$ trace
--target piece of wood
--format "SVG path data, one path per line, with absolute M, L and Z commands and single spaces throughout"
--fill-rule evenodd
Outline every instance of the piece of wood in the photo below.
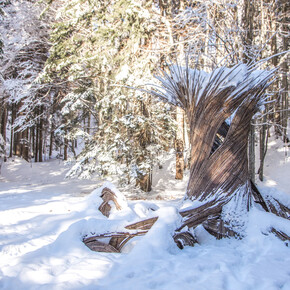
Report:
M 142 236 L 146 234 L 151 228 L 156 221 L 157 221 L 158 217 L 152 218 L 131 224 L 124 228 L 130 230 L 136 230 L 133 232 L 123 232 L 107 233 L 96 235 L 89 237 L 85 237 L 83 240 L 84 244 L 88 246 L 91 250 L 99 252 L 120 252 L 121 250 L 128 241 L 137 236 Z M 109 240 L 108 244 L 99 241 L 101 240 Z
M 89 242 L 84 242 L 86 246 L 92 250 L 92 251 L 99 252 L 115 253 L 119 253 L 121 251 L 119 251 L 113 246 L 112 245 L 103 243 L 97 240 L 92 240 Z
M 187 231 L 188 232 L 184 232 L 176 233 L 173 237 L 173 238 L 175 242 L 180 249 L 182 249 L 186 246 L 191 246 L 193 247 L 197 242 L 196 238 L 189 232 Z
M 103 200 L 102 204 L 98 208 L 102 213 L 104 215 L 107 217 L 109 217 L 111 209 L 110 201 L 112 201 L 115 205 L 117 210 L 121 210 L 121 207 L 119 203 L 116 195 L 113 191 L 106 187 L 102 190 L 101 197 Z

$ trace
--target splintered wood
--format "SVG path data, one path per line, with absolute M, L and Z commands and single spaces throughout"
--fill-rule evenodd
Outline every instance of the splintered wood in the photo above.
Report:
M 106 187 L 102 190 L 101 199 L 102 197 L 103 201 L 99 208 L 99 209 L 102 213 L 104 215 L 107 217 L 109 217 L 109 216 L 111 209 L 110 201 L 114 203 L 116 207 L 117 210 L 121 210 L 121 207 L 119 203 L 116 195 L 113 191 Z
M 84 238 L 83 241 L 91 250 L 99 252 L 107 252 L 116 253 L 120 252 L 123 247 L 128 241 L 137 236 L 142 236 L 146 234 L 151 228 L 158 218 L 156 217 L 148 219 L 129 225 L 124 228 L 133 232 L 122 232 L 108 233 L 97 235 L 90 237 Z M 110 241 L 107 243 L 99 241 L 105 239 Z
M 190 143 L 191 147 L 190 156 L 191 160 L 189 181 L 185 198 L 204 202 L 200 207 L 179 212 L 183 219 L 173 238 L 180 248 L 197 243 L 191 231 L 201 224 L 210 233 L 217 238 L 232 236 L 241 237 L 240 230 L 245 223 L 247 213 L 256 201 L 264 210 L 289 220 L 290 209 L 276 199 L 262 196 L 251 180 L 248 170 L 248 159 L 247 155 L 248 137 L 252 118 L 263 101 L 263 96 L 270 83 L 275 71 L 255 71 L 255 67 L 241 64 L 229 68 L 221 67 L 209 74 L 196 70 L 191 70 L 187 63 L 185 68 L 178 65 L 169 66 L 170 73 L 165 72 L 156 78 L 161 82 L 163 90 L 157 89 L 150 93 L 185 110 L 190 128 Z M 126 243 L 134 237 L 146 234 L 158 218 L 154 217 L 125 227 L 128 231 L 98 235 L 84 239 L 84 243 L 93 250 L 111 252 L 119 252 Z M 117 209 L 121 209 L 117 196 L 109 188 L 104 188 L 101 196 L 103 201 L 99 209 L 105 216 L 109 216 L 111 209 L 111 204 L 114 203 Z M 225 218 L 222 213 L 233 210 L 232 204 L 238 214 L 238 218 Z M 282 240 L 290 239 L 285 233 L 273 228 L 272 232 Z M 109 243 L 101 242 L 102 239 L 109 239 Z
M 120 253 L 121 250 L 128 241 L 137 236 L 141 236 L 146 234 L 151 228 L 158 218 L 157 216 L 153 218 L 147 219 L 142 221 L 131 224 L 124 228 L 129 231 L 109 233 L 105 233 L 84 238 L 83 241 L 87 247 L 94 251 L 99 252 Z M 117 210 L 122 210 L 121 206 L 118 201 L 116 194 L 109 188 L 106 187 L 102 189 L 101 197 L 103 201 L 99 208 L 103 215 L 109 217 L 112 208 L 110 203 L 114 203 Z M 104 242 L 108 240 L 110 242 Z

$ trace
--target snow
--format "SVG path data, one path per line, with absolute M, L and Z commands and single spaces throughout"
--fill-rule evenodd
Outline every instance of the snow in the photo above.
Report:
M 186 186 L 186 178 L 182 181 L 174 180 L 173 163 L 172 158 L 168 160 L 162 170 L 155 169 L 154 192 L 142 200 L 125 200 L 124 195 L 132 198 L 135 194 L 125 191 L 119 192 L 113 184 L 97 180 L 68 180 L 63 178 L 68 170 L 60 160 L 29 164 L 19 158 L 3 163 L 0 182 L 0 289 L 99 289 L 103 290 L 120 289 L 241 289 L 290 289 L 290 248 L 268 231 L 272 225 L 290 234 L 290 222 L 269 213 L 254 209 L 250 212 L 246 236 L 243 240 L 231 239 L 216 240 L 201 227 L 194 230 L 200 244 L 180 250 L 173 241 L 172 234 L 180 222 L 177 208 L 181 203 Z M 82 236 L 121 230 L 128 224 L 153 216 L 159 216 L 157 221 L 145 236 L 132 239 L 123 249 L 122 254 L 100 253 L 92 252 L 82 242 Z M 290 204 L 290 182 L 286 177 L 290 167 L 289 157 L 285 157 L 277 140 L 271 140 L 269 151 L 265 163 L 265 182 L 259 185 L 264 194 L 273 195 Z M 123 211 L 113 210 L 108 219 L 98 211 L 102 186 L 107 186 L 116 192 L 122 203 Z

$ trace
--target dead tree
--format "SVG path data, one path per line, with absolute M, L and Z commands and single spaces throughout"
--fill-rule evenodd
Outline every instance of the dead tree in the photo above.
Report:
M 162 85 L 150 93 L 174 105 L 181 107 L 185 112 L 189 121 L 190 130 L 191 158 L 190 176 L 186 194 L 186 199 L 200 202 L 198 207 L 193 203 L 191 208 L 180 211 L 183 221 L 173 237 L 178 246 L 182 248 L 186 245 L 194 245 L 197 239 L 186 229 L 194 229 L 200 224 L 210 233 L 218 238 L 233 236 L 242 238 L 246 227 L 247 213 L 255 203 L 259 203 L 264 210 L 289 219 L 290 210 L 275 199 L 264 199 L 250 179 L 248 168 L 247 146 L 251 120 L 258 108 L 264 101 L 264 94 L 275 71 L 259 71 L 245 64 L 240 64 L 230 68 L 223 67 L 215 70 L 211 74 L 189 68 L 188 64 L 184 67 L 173 65 L 169 66 L 169 73 L 163 71 L 161 76 L 156 76 Z M 133 236 L 128 232 L 108 234 L 111 238 L 110 247 L 115 243 L 113 239 L 118 238 L 122 243 Z M 134 235 L 144 234 L 149 230 L 156 220 L 148 220 L 146 230 L 139 229 Z M 284 233 L 275 229 L 270 230 L 282 240 L 289 240 L 290 238 Z M 99 239 L 104 237 L 99 235 L 85 240 L 85 243 L 96 241 L 96 249 L 100 249 Z M 120 250 L 120 244 L 114 245 L 114 249 Z
M 259 193 L 254 192 L 248 170 L 247 145 L 251 119 L 263 103 L 265 91 L 270 84 L 275 71 L 258 71 L 255 67 L 242 64 L 229 68 L 222 67 L 207 74 L 196 69 L 192 70 L 187 66 L 169 65 L 169 73 L 163 72 L 161 76 L 157 76 L 163 87 L 151 92 L 156 96 L 184 109 L 188 117 L 190 128 L 191 160 L 190 177 L 186 194 L 188 200 L 203 202 L 200 207 L 179 212 L 183 217 L 183 223 L 177 231 L 182 232 L 185 227 L 194 228 L 201 224 L 212 234 L 219 238 L 227 236 L 235 236 L 242 237 L 247 217 L 247 213 L 254 203 L 262 200 L 267 205 L 267 210 L 282 216 L 286 216 L 281 204 L 273 210 L 271 201 L 265 201 Z M 225 137 L 220 137 L 220 132 L 226 122 L 228 126 Z M 221 139 L 217 146 L 217 138 Z M 188 245 L 188 240 L 182 242 Z

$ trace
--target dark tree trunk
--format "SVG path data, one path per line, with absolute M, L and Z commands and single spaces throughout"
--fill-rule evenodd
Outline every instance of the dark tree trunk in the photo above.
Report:
M 36 157 L 34 156 L 35 154 L 35 126 L 34 126 L 30 128 L 30 137 L 31 141 L 30 139 L 31 147 L 31 153 L 29 154 L 33 155 L 30 157 L 32 158 Z
M 67 138 L 64 138 L 64 160 L 66 161 L 68 158 L 68 142 Z
M 5 142 L 6 142 L 7 136 L 6 134 L 7 130 L 7 122 L 8 116 L 7 111 L 7 107 L 6 103 L 3 102 L 2 105 L 3 107 L 2 108 L 3 112 L 2 110 L 1 123 L 1 132 L 0 132 Z
M 250 125 L 250 129 L 248 145 L 248 149 L 249 165 L 249 174 L 252 181 L 255 182 L 255 120 L 252 120 L 252 124 Z
M 288 101 L 289 92 L 288 79 L 287 74 L 289 73 L 288 66 L 287 58 L 285 56 L 285 59 L 282 64 L 282 86 L 283 90 L 282 95 L 282 123 L 283 141 L 286 143 L 290 142 L 287 136 L 288 109 L 289 106 Z M 286 21 L 289 20 L 289 2 L 285 0 L 282 1 L 283 25 L 282 24 L 283 37 L 282 39 L 283 43 L 283 51 L 287 52 L 289 45 L 289 23 Z
M 14 150 L 14 130 L 13 125 L 16 118 L 16 106 L 17 105 L 13 104 L 11 106 L 11 128 L 10 145 L 10 152 L 9 157 L 11 158 L 13 156 Z
M 39 125 L 37 122 L 36 126 L 35 139 L 35 152 L 34 156 L 35 158 L 35 162 L 38 162 L 39 145 Z
M 29 161 L 29 129 L 25 129 L 27 130 L 24 130 L 23 135 L 22 152 L 22 157 L 27 161 Z
M 184 167 L 184 112 L 181 108 L 177 107 L 176 110 L 176 116 L 177 126 L 176 139 L 175 143 L 176 145 L 176 173 L 175 178 L 181 180 L 183 179 Z
M 43 111 L 43 107 L 41 107 L 40 112 L 41 116 L 40 118 L 38 131 L 39 137 L 38 154 L 39 162 L 42 162 L 43 160 L 43 116 L 42 118 Z
M 49 158 L 51 158 L 53 150 L 54 133 L 54 127 L 52 123 L 51 127 L 50 136 L 49 152 Z
M 260 143 L 259 141 L 260 147 L 260 166 L 258 171 L 260 180 L 263 181 L 264 173 L 264 161 L 266 153 L 267 147 L 267 130 L 266 121 L 267 119 L 265 114 L 261 120 L 262 124 L 260 130 Z

